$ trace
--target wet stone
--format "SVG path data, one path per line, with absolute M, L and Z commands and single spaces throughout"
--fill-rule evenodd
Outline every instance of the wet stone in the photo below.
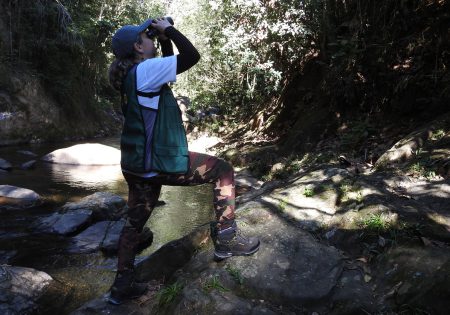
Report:
M 74 253 L 86 253 L 93 252 L 99 250 L 103 241 L 112 222 L 110 221 L 101 221 L 83 231 L 72 239 L 73 245 L 69 248 L 69 252 Z
M 35 168 L 36 160 L 31 160 L 27 162 L 26 162 L 21 165 L 21 169 L 26 170 Z
M 88 253 L 103 250 L 109 253 L 114 253 L 117 251 L 118 243 L 121 231 L 125 223 L 124 219 L 117 221 L 101 221 L 91 226 L 76 236 L 72 238 L 72 244 L 69 248 L 69 253 Z
M 25 200 L 34 201 L 40 199 L 40 196 L 35 192 L 29 189 L 14 186 L 8 185 L 0 185 L 0 197 L 5 197 L 9 198 Z
M 92 210 L 79 210 L 77 211 L 71 211 L 63 214 L 55 213 L 47 217 L 38 220 L 38 221 L 34 226 L 35 229 L 42 232 L 51 233 L 62 235 L 67 235 L 75 232 L 79 230 L 90 222 L 92 217 Z
M 24 188 L 8 185 L 0 185 L 0 209 L 21 209 L 31 207 L 41 202 L 40 196 L 35 192 L 31 190 Z
M 12 164 L 5 160 L 1 158 L 0 159 L 0 169 L 6 170 L 8 171 L 12 169 Z

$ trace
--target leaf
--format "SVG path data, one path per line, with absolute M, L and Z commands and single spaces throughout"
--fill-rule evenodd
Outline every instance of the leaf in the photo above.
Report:
M 372 277 L 371 276 L 366 274 L 364 277 L 364 280 L 367 284 L 370 280 L 371 282 Z

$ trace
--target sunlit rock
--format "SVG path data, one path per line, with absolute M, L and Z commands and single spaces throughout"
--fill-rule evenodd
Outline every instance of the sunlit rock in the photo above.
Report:
M 30 314 L 35 313 L 38 309 L 37 300 L 45 293 L 46 289 L 53 280 L 48 274 L 30 268 L 14 267 L 3 265 L 0 268 L 0 314 Z
M 0 185 L 0 197 L 14 198 L 17 199 L 36 200 L 40 199 L 40 196 L 35 192 L 31 190 L 24 188 L 8 185 Z
M 0 185 L 0 208 L 22 208 L 32 206 L 37 204 L 41 202 L 41 197 L 35 192 L 31 190 L 24 188 L 8 185 Z
M 42 160 L 53 163 L 80 165 L 115 165 L 120 164 L 120 150 L 112 147 L 96 143 L 86 143 L 84 144 L 80 144 L 69 147 L 56 150 L 42 157 Z

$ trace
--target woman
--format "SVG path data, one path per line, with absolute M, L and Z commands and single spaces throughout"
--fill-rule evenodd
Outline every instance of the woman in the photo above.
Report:
M 200 55 L 188 39 L 172 26 L 166 18 L 149 20 L 138 26 L 127 25 L 118 30 L 112 38 L 112 48 L 116 59 L 110 67 L 110 83 L 128 100 L 122 104 L 125 120 L 121 138 L 122 170 L 129 188 L 127 220 L 119 239 L 117 274 L 110 293 L 109 301 L 114 304 L 119 304 L 128 299 L 135 298 L 145 293 L 146 285 L 134 282 L 134 262 L 140 234 L 158 199 L 162 185 L 188 186 L 209 183 L 213 184 L 214 198 L 213 203 L 217 221 L 211 232 L 215 248 L 214 255 L 216 259 L 222 259 L 237 255 L 251 255 L 259 249 L 259 240 L 255 238 L 247 239 L 238 234 L 236 224 L 234 220 L 235 200 L 234 173 L 232 166 L 225 161 L 209 155 L 192 152 L 186 152 L 187 169 L 181 173 L 162 173 L 152 169 L 151 152 L 156 149 L 151 145 L 161 137 L 153 132 L 158 112 L 158 107 L 167 106 L 166 102 L 176 102 L 167 84 L 176 81 L 176 75 L 186 71 L 198 62 Z M 163 56 L 156 58 L 155 38 L 153 34 L 157 34 Z M 178 55 L 173 55 L 172 40 L 179 51 Z

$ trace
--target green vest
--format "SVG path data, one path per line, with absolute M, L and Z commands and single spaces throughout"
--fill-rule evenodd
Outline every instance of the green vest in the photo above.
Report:
M 165 84 L 159 93 L 146 93 L 138 92 L 136 88 L 136 65 L 128 73 L 124 82 L 124 86 L 127 102 L 121 106 L 125 119 L 121 137 L 121 165 L 124 170 L 140 173 L 155 171 L 163 173 L 179 174 L 183 174 L 187 172 L 189 164 L 188 146 L 185 131 L 181 117 L 181 113 L 176 100 L 169 86 Z M 156 94 L 160 96 L 157 111 L 140 105 L 137 98 L 138 94 L 145 97 L 154 97 Z

